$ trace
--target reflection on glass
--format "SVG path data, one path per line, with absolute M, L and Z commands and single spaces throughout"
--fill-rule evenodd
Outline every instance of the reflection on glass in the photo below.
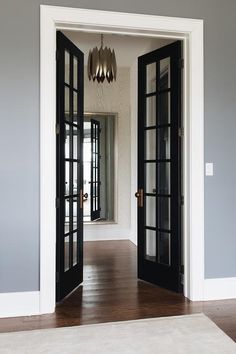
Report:
M 64 229 L 64 233 L 66 233 L 70 231 L 70 216 L 69 218 L 70 212 L 70 200 L 71 199 L 67 198 L 65 200 L 65 214 Z
M 70 245 L 69 240 L 69 234 L 68 236 L 64 237 L 64 271 L 67 271 L 69 268 L 69 243 Z
M 166 230 L 170 230 L 171 222 L 170 217 L 171 219 L 170 212 L 170 198 L 166 197 L 158 197 L 158 228 Z
M 171 264 L 171 244 L 170 240 L 171 236 L 169 233 L 159 232 L 158 235 L 158 262 L 162 264 L 170 266 Z
M 156 231 L 147 229 L 145 230 L 146 234 L 145 251 L 145 258 L 148 260 L 152 261 L 156 261 Z
M 170 92 L 164 92 L 166 93 L 162 93 L 157 96 L 158 98 L 158 124 L 170 124 Z
M 146 226 L 152 227 L 156 227 L 156 198 L 153 196 L 147 196 L 145 197 L 146 207 Z
M 163 127 L 158 129 L 158 147 L 157 151 L 158 155 L 158 159 L 170 159 L 170 128 L 168 127 Z
M 156 91 L 156 63 L 152 63 L 146 66 L 146 93 L 152 93 Z
M 65 119 L 67 120 L 70 120 L 70 111 L 69 106 L 70 108 L 69 103 L 70 91 L 68 87 L 66 85 L 65 88 L 65 92 L 64 90 L 65 100 L 65 108 L 64 106 L 65 113 L 64 111 L 65 115 Z
M 68 233 L 70 231 L 69 228 L 69 203 L 67 199 L 65 202 L 65 214 L 64 229 L 64 234 Z
M 73 235 L 73 266 L 77 264 L 78 262 L 78 235 L 76 231 Z
M 158 190 L 158 194 L 170 194 L 170 163 L 168 162 L 160 162 L 162 163 L 158 163 L 158 180 L 157 184 Z
M 146 98 L 146 127 L 153 126 L 157 125 L 156 124 L 156 96 L 151 96 Z
M 145 192 L 148 193 L 156 193 L 156 164 L 154 163 L 147 163 L 145 164 L 146 172 L 146 188 Z
M 65 51 L 65 83 L 70 84 L 70 64 L 69 66 L 70 59 L 70 55 L 68 51 Z
M 77 212 L 79 200 L 76 198 L 78 197 L 74 197 L 73 200 L 73 230 L 76 230 L 77 228 L 77 224 L 78 220 L 77 216 Z
M 73 164 L 73 194 L 77 194 L 78 192 L 77 188 L 78 184 L 77 176 L 78 164 L 79 163 L 75 162 Z
M 158 85 L 158 90 L 164 90 L 170 88 L 170 57 L 166 58 L 165 58 L 161 60 L 160 61 L 160 75 Z
M 145 152 L 145 160 L 155 160 L 156 158 L 156 129 L 145 130 L 145 143 L 146 147 Z
M 74 117 L 73 119 L 75 123 L 77 123 L 78 117 L 78 96 L 77 92 L 73 92 L 73 117 Z
M 74 72 L 74 77 L 73 84 L 75 85 L 73 85 L 76 90 L 78 87 L 78 61 L 77 57 L 74 56 L 73 58 Z
M 78 157 L 78 131 L 77 127 L 74 127 L 73 125 L 73 159 L 77 159 Z
M 69 186 L 70 188 L 69 179 L 69 172 L 70 174 L 69 168 L 70 164 L 67 160 L 65 163 L 65 195 L 69 195 L 69 191 L 70 193 L 69 188 L 70 190 Z
M 65 124 L 65 158 L 70 158 L 70 126 L 67 124 Z

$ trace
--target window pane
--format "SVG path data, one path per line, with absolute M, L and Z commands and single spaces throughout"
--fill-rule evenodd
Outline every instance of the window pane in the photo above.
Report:
M 170 185 L 170 163 L 168 162 L 160 162 L 162 163 L 158 163 L 158 177 L 157 184 L 158 194 L 170 194 L 171 190 Z
M 77 190 L 78 184 L 77 175 L 78 163 L 74 162 L 73 165 L 73 194 L 77 194 L 78 192 L 78 188 Z
M 73 92 L 73 117 L 74 117 L 73 119 L 76 124 L 78 120 L 78 96 L 77 92 Z
M 78 234 L 76 231 L 73 235 L 73 265 L 76 265 L 78 262 Z
M 171 222 L 170 217 L 171 219 L 170 212 L 170 202 L 171 204 L 170 198 L 166 197 L 158 197 L 158 228 L 168 230 L 170 230 Z
M 170 159 L 170 128 L 168 127 L 163 127 L 158 129 L 158 152 L 157 150 L 158 155 L 158 159 Z
M 77 57 L 74 56 L 73 58 L 73 62 L 74 68 L 73 66 L 74 72 L 74 88 L 77 89 L 78 87 L 78 61 Z
M 70 60 L 70 55 L 68 51 L 65 51 L 65 83 L 70 84 L 70 64 L 69 66 Z
M 145 164 L 146 172 L 146 188 L 145 192 L 148 193 L 156 193 L 156 163 L 147 163 Z
M 156 96 L 146 97 L 146 125 L 147 127 L 151 126 L 155 126 L 156 124 Z
M 146 144 L 145 159 L 148 160 L 155 160 L 156 158 L 156 129 L 145 130 L 145 137 Z
M 70 158 L 70 126 L 67 124 L 65 124 L 65 158 Z
M 69 195 L 70 184 L 69 183 L 69 173 L 70 173 L 69 169 L 69 165 L 70 165 L 68 161 L 66 161 L 65 164 L 65 195 Z
M 77 128 L 73 126 L 73 159 L 77 159 L 78 157 L 77 152 L 78 154 L 78 132 L 79 132 Z
M 69 199 L 65 199 L 65 213 L 64 228 L 64 232 L 65 234 L 69 232 L 70 231 L 69 228 Z
M 162 264 L 170 266 L 171 264 L 171 246 L 170 239 L 171 235 L 168 233 L 159 232 L 158 235 L 158 262 Z
M 156 259 L 156 231 L 151 230 L 147 229 L 145 230 L 146 234 L 145 251 L 145 257 L 147 260 L 154 261 L 155 263 Z
M 70 91 L 68 87 L 66 85 L 65 88 L 65 92 L 64 90 L 65 99 L 64 97 L 65 101 L 65 105 L 64 109 L 65 117 L 66 120 L 70 120 L 70 107 L 69 103 L 70 95 Z
M 69 240 L 69 235 L 65 237 L 64 240 L 64 271 L 67 271 L 69 268 L 69 243 L 70 245 Z
M 160 75 L 158 85 L 158 90 L 164 90 L 170 88 L 170 57 L 166 58 L 165 58 L 161 60 L 160 61 Z
M 76 230 L 77 228 L 77 224 L 78 220 L 77 219 L 77 215 L 78 205 L 79 201 L 77 197 L 74 197 L 73 200 L 73 230 Z
M 151 93 L 156 91 L 156 63 L 152 63 L 146 66 L 146 93 Z
M 157 96 L 158 98 L 158 124 L 170 124 L 170 92 L 164 92 L 166 93 L 162 93 Z
M 152 227 L 156 227 L 156 198 L 151 196 L 147 196 L 145 197 L 146 207 L 146 226 Z

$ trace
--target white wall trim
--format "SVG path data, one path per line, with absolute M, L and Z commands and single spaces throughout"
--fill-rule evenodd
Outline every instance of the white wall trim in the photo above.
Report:
M 204 299 L 205 301 L 212 300 L 216 300 L 231 299 L 236 298 L 236 277 L 232 277 L 234 278 L 223 278 L 205 279 L 204 284 Z
M 0 296 L 0 318 L 13 317 L 23 316 L 36 315 L 40 313 L 40 309 L 39 302 L 40 295 L 39 291 L 34 291 L 32 292 L 23 292 L 1 293 Z
M 204 144 L 203 81 L 203 21 L 191 19 L 101 11 L 40 5 L 40 12 L 40 313 L 51 313 L 55 308 L 55 268 L 56 220 L 55 201 L 56 191 L 55 187 L 56 175 L 55 163 L 56 151 L 55 125 L 56 119 L 55 105 L 56 99 L 56 65 L 55 60 L 56 38 L 56 29 L 76 29 L 93 32 L 105 32 L 158 37 L 180 38 L 184 40 L 185 76 L 184 102 L 185 144 L 184 170 L 185 186 L 184 231 L 185 283 L 184 292 L 185 296 L 192 300 L 203 300 L 204 272 Z

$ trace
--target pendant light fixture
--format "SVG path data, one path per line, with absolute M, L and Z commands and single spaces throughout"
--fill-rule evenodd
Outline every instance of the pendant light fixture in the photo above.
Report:
M 96 47 L 89 51 L 87 67 L 88 75 L 89 80 L 93 80 L 93 81 L 97 80 L 98 83 L 103 82 L 106 78 L 109 84 L 110 83 L 114 80 L 116 81 L 117 67 L 115 54 L 114 49 L 106 48 L 108 47 L 103 48 L 103 34 L 101 34 L 101 43 L 100 50 Z

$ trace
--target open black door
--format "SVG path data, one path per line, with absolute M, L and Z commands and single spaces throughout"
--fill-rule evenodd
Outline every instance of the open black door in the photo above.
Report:
M 84 77 L 83 79 L 84 58 L 83 53 L 69 40 L 60 32 L 57 32 L 57 124 L 56 128 L 57 136 L 57 198 L 56 202 L 57 206 L 57 240 L 56 269 L 57 275 L 56 298 L 58 302 L 69 293 L 83 281 L 83 150 L 83 103 Z
M 144 55 L 138 58 L 138 191 L 135 195 L 138 199 L 138 277 L 144 280 L 178 292 L 182 291 L 181 282 L 181 161 L 181 139 L 180 135 L 181 119 L 181 42 L 178 41 Z
M 94 119 L 91 119 L 91 221 L 95 220 L 100 218 L 100 213 L 101 209 L 100 204 L 100 149 L 100 122 Z

